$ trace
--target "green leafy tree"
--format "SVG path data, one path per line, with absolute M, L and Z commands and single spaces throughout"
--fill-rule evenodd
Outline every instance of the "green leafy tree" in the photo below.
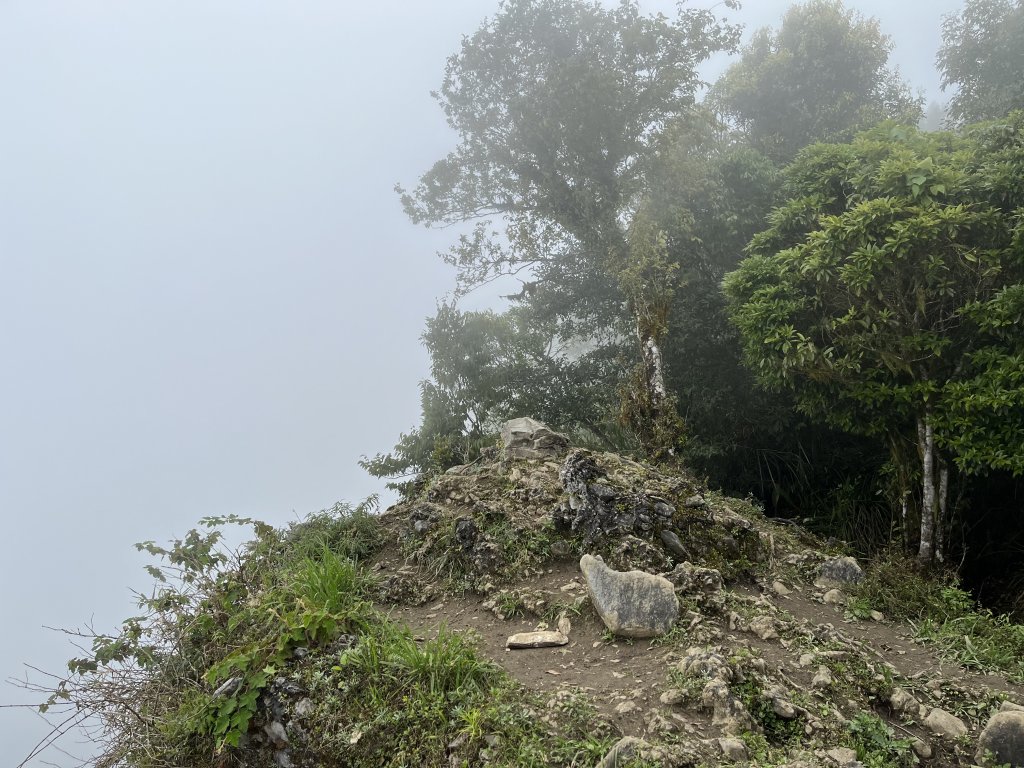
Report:
M 943 42 L 936 59 L 942 74 L 942 88 L 955 87 L 948 111 L 955 122 L 961 124 L 999 118 L 1016 109 L 1024 108 L 1024 3 L 1019 0 L 967 0 L 962 11 L 945 17 L 943 24 Z
M 950 429 L 971 398 L 987 395 L 989 404 L 978 407 L 998 409 L 1000 397 L 1017 404 L 1016 430 L 1020 429 L 1019 395 L 1002 389 L 1020 350 L 1006 347 L 1006 338 L 1020 338 L 1022 315 L 1012 311 L 1024 277 L 1024 251 L 1021 247 L 1021 181 L 1010 169 L 1021 162 L 1021 118 L 963 140 L 947 134 L 921 134 L 912 129 L 885 125 L 846 145 L 818 145 L 805 150 L 788 171 L 788 201 L 772 215 L 770 228 L 752 240 L 749 257 L 725 280 L 732 316 L 743 337 L 747 358 L 764 383 L 793 391 L 801 410 L 847 431 L 880 435 L 888 441 L 904 482 L 915 475 L 921 480 L 919 557 L 927 562 L 940 553 L 950 457 L 966 468 L 997 466 L 999 459 L 990 449 L 1007 436 L 1004 431 L 973 456 L 964 441 Z M 917 446 L 917 470 L 908 467 L 912 457 L 907 445 Z M 1000 309 L 1009 310 L 1000 322 L 990 319 Z M 1002 449 L 1020 453 L 1019 442 Z
M 625 266 L 647 246 L 629 242 L 629 222 L 642 191 L 660 133 L 669 122 L 693 110 L 699 62 L 736 42 L 736 29 L 719 23 L 709 11 L 681 8 L 675 18 L 642 15 L 634 1 L 624 0 L 611 9 L 579 0 L 505 0 L 497 15 L 464 41 L 460 52 L 449 59 L 444 80 L 437 96 L 460 142 L 456 149 L 430 169 L 411 192 L 401 192 L 406 211 L 415 222 L 433 225 L 476 222 L 445 257 L 459 269 L 460 289 L 467 290 L 498 275 L 528 270 L 538 288 L 530 303 L 563 320 L 562 335 L 593 335 L 598 327 L 586 319 L 626 311 L 633 325 L 643 369 L 644 398 L 656 413 L 666 408 L 663 365 L 657 330 L 644 309 L 654 298 L 636 293 L 653 285 L 651 280 L 638 282 Z
M 755 148 L 778 161 L 789 162 L 801 148 L 817 141 L 849 140 L 859 130 L 866 129 L 888 118 L 914 125 L 921 115 L 922 100 L 913 96 L 902 79 L 886 66 L 892 41 L 881 32 L 877 21 L 847 10 L 839 0 L 811 0 L 801 5 L 791 6 L 777 32 L 767 28 L 757 31 L 742 53 L 741 60 L 730 67 L 713 88 L 710 100 Z
M 363 460 L 361 465 L 374 476 L 399 479 L 391 486 L 400 490 L 412 490 L 416 476 L 433 474 L 475 459 L 483 447 L 490 445 L 499 425 L 506 419 L 529 413 L 558 429 L 583 431 L 606 441 L 617 372 L 621 367 L 607 349 L 574 349 L 557 346 L 553 330 L 535 318 L 525 306 L 504 313 L 460 311 L 451 305 L 442 305 L 428 323 L 422 339 L 431 357 L 431 379 L 421 383 L 421 425 L 404 435 L 391 452 Z

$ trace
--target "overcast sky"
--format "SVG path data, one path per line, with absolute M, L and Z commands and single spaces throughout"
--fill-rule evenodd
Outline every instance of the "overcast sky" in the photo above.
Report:
M 25 662 L 59 673 L 75 649 L 42 625 L 114 627 L 134 609 L 130 588 L 148 588 L 134 542 L 182 535 L 204 515 L 238 513 L 280 525 L 340 500 L 357 501 L 382 487 L 355 465 L 360 456 L 386 450 L 419 419 L 417 382 L 427 375 L 427 358 L 418 341 L 424 319 L 453 284 L 452 273 L 433 255 L 450 235 L 416 228 L 405 221 L 392 186 L 412 182 L 455 141 L 429 92 L 440 84 L 445 57 L 498 6 L 491 0 L 377 0 L 373 2 L 284 0 L 0 0 L 0 454 L 0 678 L 22 677 Z M 897 46 L 893 58 L 912 85 L 941 100 L 933 65 L 942 15 L 958 8 L 959 1 L 902 2 L 862 0 L 857 7 L 878 18 Z M 6 759 L 19 759 L 46 731 L 35 715 L 0 709 L 0 739 Z M 752 28 L 777 22 L 788 2 L 748 0 L 736 19 Z M 0 704 L 25 700 L 17 688 L 3 685 Z M 674 12 L 671 0 L 641 2 L 644 10 Z M 50 764 L 72 765 L 70 758 L 50 752 Z M 88 748 L 69 742 L 71 752 L 87 756 Z

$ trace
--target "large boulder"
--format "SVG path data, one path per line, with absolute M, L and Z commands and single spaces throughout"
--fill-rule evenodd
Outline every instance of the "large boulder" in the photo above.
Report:
M 989 759 L 993 765 L 1003 765 L 1008 764 L 1013 768 L 1021 768 L 1024 764 L 1024 711 L 1001 711 L 992 716 L 979 737 L 975 760 L 980 765 L 987 765 Z
M 819 568 L 815 585 L 824 588 L 840 588 L 852 584 L 860 583 L 864 576 L 863 571 L 855 559 L 848 557 L 835 557 L 825 561 Z
M 501 428 L 501 438 L 508 456 L 512 458 L 531 459 L 547 459 L 558 458 L 567 451 L 569 443 L 565 436 L 555 432 L 542 423 L 531 418 L 523 417 L 505 422 Z
M 679 614 L 679 603 L 672 583 L 663 577 L 639 571 L 618 572 L 610 568 L 599 558 L 584 554 L 580 563 L 590 599 L 605 626 L 614 634 L 625 637 L 646 638 L 663 635 L 670 631 Z

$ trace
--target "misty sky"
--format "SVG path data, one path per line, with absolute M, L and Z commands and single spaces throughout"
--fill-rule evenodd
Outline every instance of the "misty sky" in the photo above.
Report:
M 376 0 L 372 2 L 285 0 L 0 0 L 0 366 L 0 678 L 22 677 L 25 662 L 59 673 L 74 650 L 65 638 L 40 627 L 86 624 L 110 631 L 135 608 L 130 590 L 149 587 L 133 543 L 181 536 L 204 515 L 237 513 L 280 525 L 340 500 L 358 501 L 383 486 L 356 466 L 359 456 L 386 450 L 419 419 L 418 381 L 427 376 L 427 356 L 417 343 L 424 319 L 453 284 L 453 274 L 434 255 L 451 237 L 407 224 L 391 187 L 414 179 L 455 142 L 429 92 L 440 84 L 445 57 L 498 6 L 493 0 Z M 896 44 L 893 60 L 913 86 L 941 100 L 933 67 L 942 14 L 959 8 L 959 0 L 901 3 L 861 0 L 856 6 L 879 19 Z M 0 741 L 6 758 L 18 760 L 46 731 L 31 712 L 0 709 Z M 777 22 L 788 2 L 746 0 L 743 11 L 731 16 L 752 28 Z M 643 10 L 673 13 L 674 1 L 641 2 Z M 24 701 L 19 689 L 3 685 L 0 704 Z M 70 758 L 50 752 L 50 764 L 72 765 Z M 87 756 L 88 748 L 69 742 L 71 752 Z

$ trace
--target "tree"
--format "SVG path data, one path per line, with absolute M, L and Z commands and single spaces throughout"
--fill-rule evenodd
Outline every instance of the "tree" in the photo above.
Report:
M 441 305 L 434 317 L 429 319 L 422 339 L 431 357 L 431 379 L 421 383 L 421 424 L 402 437 L 391 452 L 362 460 L 361 465 L 375 477 L 401 478 L 441 472 L 452 466 L 472 461 L 504 420 L 528 413 L 554 427 L 604 437 L 615 385 L 608 386 L 619 366 L 614 355 L 600 349 L 575 353 L 554 346 L 552 329 L 536 319 L 526 308 L 516 308 L 501 314 L 490 312 L 463 312 L 450 305 Z M 412 489 L 415 480 L 394 482 L 391 487 L 401 490 Z
M 920 118 L 922 100 L 911 95 L 909 89 L 896 72 L 886 67 L 892 41 L 880 31 L 878 22 L 845 9 L 839 0 L 811 0 L 802 5 L 793 5 L 786 13 L 779 31 L 764 28 L 756 32 L 742 53 L 741 60 L 730 67 L 713 88 L 709 99 L 755 148 L 779 162 L 789 162 L 801 148 L 817 141 L 850 140 L 855 133 L 888 118 L 912 125 Z
M 944 17 L 943 25 L 943 43 L 938 53 L 937 63 L 942 73 L 942 90 L 952 87 L 956 89 L 950 101 L 949 112 L 957 123 L 962 124 L 1003 117 L 1012 110 L 1024 108 L 1024 2 L 1020 0 L 967 0 L 962 12 Z
M 699 62 L 736 42 L 736 29 L 718 23 L 709 11 L 681 8 L 675 19 L 643 16 L 633 0 L 624 0 L 611 9 L 579 0 L 505 0 L 497 15 L 464 41 L 460 52 L 449 59 L 444 80 L 437 96 L 460 142 L 456 149 L 427 172 L 413 191 L 401 193 L 406 210 L 413 221 L 435 226 L 474 221 L 476 225 L 446 256 L 459 270 L 460 289 L 467 290 L 498 275 L 530 270 L 540 289 L 533 301 L 574 325 L 590 315 L 626 310 L 632 321 L 644 371 L 645 398 L 656 414 L 665 406 L 662 357 L 657 334 L 645 313 L 648 299 L 635 292 L 647 284 L 628 276 L 631 254 L 647 253 L 645 245 L 629 242 L 629 221 L 640 196 L 659 134 L 666 124 L 693 109 Z
M 890 125 L 873 130 L 847 145 L 819 145 L 806 149 L 788 170 L 788 201 L 772 215 L 770 228 L 752 240 L 749 257 L 725 281 L 731 314 L 741 333 L 748 361 L 767 385 L 793 390 L 802 411 L 849 431 L 881 435 L 888 441 L 904 482 L 917 475 L 921 480 L 919 557 L 925 562 L 940 554 L 949 460 L 955 457 L 963 469 L 997 465 L 998 454 L 973 455 L 965 441 L 951 430 L 966 404 L 989 388 L 987 408 L 996 410 L 1008 400 L 1016 409 L 1015 432 L 1021 435 L 1021 395 L 1004 389 L 1012 368 L 1018 363 L 1024 318 L 1016 299 L 1024 289 L 1024 257 L 1021 210 L 1024 121 L 1019 113 L 1013 121 L 963 139 Z M 910 468 L 907 444 L 917 446 L 917 471 Z M 1021 453 L 1021 448 L 1003 444 L 1003 450 Z

